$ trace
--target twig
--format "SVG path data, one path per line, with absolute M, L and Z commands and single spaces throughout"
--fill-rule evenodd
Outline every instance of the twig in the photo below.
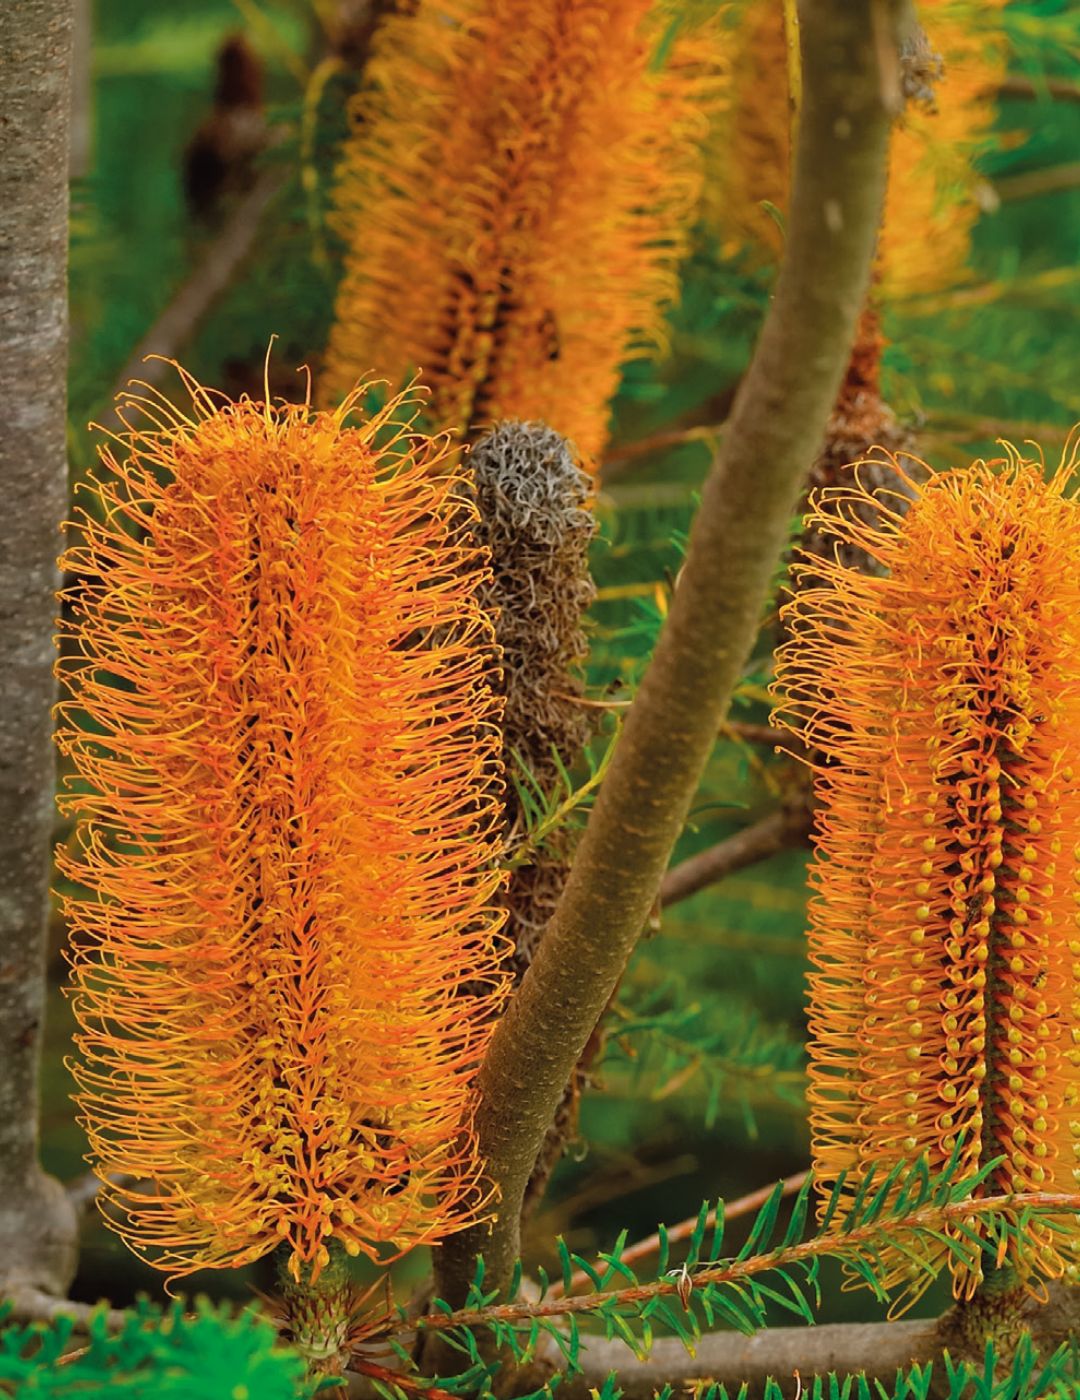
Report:
M 97 1199 L 104 1184 L 95 1173 L 89 1172 L 67 1184 L 66 1189 L 68 1199 L 78 1213 L 83 1214 L 87 1212 Z M 109 1176 L 109 1181 L 113 1186 L 124 1187 L 134 1184 L 137 1178 L 124 1174 L 116 1173 Z
M 776 1185 L 768 1185 L 723 1204 L 722 1218 L 726 1223 L 760 1208 L 774 1193 Z M 619 1256 L 621 1262 L 631 1265 L 659 1251 L 662 1241 L 660 1233 L 655 1233 L 624 1249 Z M 667 1230 L 665 1238 L 669 1246 L 688 1240 L 700 1224 L 699 1216 L 695 1215 Z M 591 1282 L 587 1273 L 581 1271 L 572 1275 L 569 1290 L 564 1290 L 559 1280 L 549 1291 L 548 1297 L 560 1297 L 567 1291 L 571 1293 Z M 808 1176 L 808 1170 L 786 1177 L 780 1184 L 783 1198 L 800 1191 Z M 705 1229 L 713 1229 L 719 1215 L 715 1208 L 705 1216 Z
M 160 383 L 168 374 L 168 364 L 191 338 L 218 297 L 227 289 L 240 265 L 250 252 L 264 215 L 287 181 L 289 173 L 276 165 L 260 171 L 251 189 L 241 197 L 220 231 L 165 310 L 147 333 L 119 374 L 113 398 L 122 393 L 133 378 L 152 385 Z M 149 355 L 162 357 L 144 363 Z
M 994 182 L 994 191 L 1002 202 L 1016 201 L 1074 189 L 1080 186 L 1080 162 L 1071 162 L 1000 178 Z
M 601 482 L 606 485 L 609 473 L 613 476 L 618 475 L 618 469 L 635 460 L 685 443 L 702 442 L 714 451 L 722 436 L 725 426 L 722 422 L 661 431 L 643 438 L 613 447 L 606 453 L 602 463 Z
M 1015 442 L 1026 441 L 1045 442 L 1049 441 L 1064 442 L 1072 429 L 1058 424 L 1043 423 L 1021 420 L 994 419 L 953 411 L 934 413 L 928 420 L 936 436 L 953 437 L 965 441 L 978 438 L 988 438 L 994 440 L 1002 438 Z
M 997 88 L 997 97 L 1002 98 L 1011 98 L 1041 100 L 1048 98 L 1054 101 L 1059 101 L 1076 103 L 1080 102 L 1080 85 L 1064 79 L 1042 77 L 1037 81 L 1011 76 L 1000 83 Z
M 670 869 L 664 877 L 659 896 L 661 908 L 667 908 L 738 871 L 766 859 L 780 851 L 803 842 L 810 831 L 808 814 L 780 809 L 769 814 L 708 849 L 688 858 Z

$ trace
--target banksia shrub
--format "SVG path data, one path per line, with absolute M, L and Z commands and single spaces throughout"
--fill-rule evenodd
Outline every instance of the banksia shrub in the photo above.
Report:
M 979 215 L 978 180 L 972 163 L 990 137 L 994 116 L 994 95 L 1007 70 L 998 14 L 1004 0 L 924 0 L 918 11 L 928 42 L 910 54 L 904 83 L 908 105 L 893 134 L 878 264 L 881 291 L 888 300 L 952 285 L 961 274 L 968 255 L 972 229 Z M 730 31 L 731 59 L 724 100 L 708 143 L 708 177 L 705 184 L 705 221 L 732 247 L 742 245 L 777 258 L 782 250 L 784 233 L 766 203 L 786 215 L 791 181 L 791 135 L 797 120 L 797 68 L 785 26 L 783 0 L 745 0 Z
M 678 295 L 677 269 L 700 188 L 700 149 L 713 50 L 697 27 L 677 33 L 659 72 L 653 63 L 673 17 L 648 0 L 420 0 L 382 23 L 338 177 L 339 226 L 347 249 L 321 391 L 332 399 L 374 362 L 394 378 L 418 368 L 433 391 L 433 413 L 440 424 L 472 440 L 498 419 L 538 419 L 570 439 L 586 461 L 596 460 L 606 440 L 608 409 L 624 359 L 654 350 L 662 340 L 662 307 Z
M 793 636 L 778 656 L 779 717 L 819 751 L 816 857 L 810 913 L 810 1103 L 814 1160 L 823 1187 L 926 1154 L 931 1169 L 941 1169 L 954 1151 L 971 1173 L 1000 1157 L 984 1192 L 1075 1191 L 1080 1153 L 1080 932 L 1080 542 L 1075 505 L 1065 496 L 1076 466 L 1076 453 L 1051 477 L 1008 447 L 1005 459 L 927 478 L 905 518 L 874 501 L 859 479 L 822 494 L 812 523 L 837 543 L 866 552 L 883 570 L 875 577 L 839 559 L 806 561 L 821 585 L 797 593 L 788 610 Z M 1027 1250 L 1008 1262 L 1019 1281 L 1060 1274 L 1077 1259 L 1076 1230 L 1057 1233 L 1043 1223 L 1030 1225 Z M 955 1254 L 940 1246 L 959 1297 L 973 1294 L 985 1265 L 970 1235 L 957 1234 Z M 889 1279 L 918 1291 L 906 1254 L 884 1252 Z
M 588 549 L 597 527 L 590 511 L 591 484 L 558 434 L 541 424 L 507 422 L 483 436 L 469 456 L 479 515 L 478 534 L 491 555 L 491 577 L 482 594 L 488 613 L 496 618 L 496 635 L 502 655 L 505 838 L 507 858 L 522 856 L 504 893 L 519 975 L 528 965 L 561 892 L 570 865 L 567 833 L 555 830 L 538 849 L 528 851 L 531 821 L 513 776 L 518 768 L 518 783 L 542 799 L 557 800 L 562 783 L 560 764 L 572 766 L 593 731 L 588 711 L 580 702 L 583 692 L 581 667 L 588 650 L 581 619 L 596 594 L 588 570 Z
M 62 872 L 90 892 L 66 900 L 73 931 L 78 1098 L 111 1219 L 134 1250 L 171 1273 L 246 1263 L 283 1244 L 295 1276 L 316 1279 L 335 1241 L 349 1254 L 385 1255 L 473 1224 L 488 1209 L 470 1124 L 475 1077 L 505 984 L 498 884 L 499 703 L 491 685 L 494 635 L 479 603 L 486 572 L 452 474 L 437 470 L 445 445 L 388 424 L 403 402 L 350 426 L 360 389 L 334 414 L 297 406 L 226 401 L 187 380 L 192 405 L 182 412 L 160 398 L 131 399 L 90 510 L 81 512 L 65 566 L 81 578 L 64 633 L 60 746 L 74 769 L 61 804 L 78 818 L 78 843 L 62 860 Z M 113 1185 L 108 1174 L 125 1173 L 136 1185 Z

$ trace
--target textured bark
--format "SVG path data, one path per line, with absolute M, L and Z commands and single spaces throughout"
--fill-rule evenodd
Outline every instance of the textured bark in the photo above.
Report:
M 691 1358 L 677 1338 L 658 1338 L 644 1362 L 633 1359 L 622 1342 L 589 1337 L 582 1347 L 581 1374 L 562 1379 L 557 1390 L 562 1400 L 588 1400 L 591 1388 L 601 1386 L 608 1373 L 616 1372 L 623 1400 L 648 1400 L 666 1384 L 687 1385 L 689 1377 L 715 1379 L 735 1394 L 745 1381 L 750 1398 L 762 1395 L 767 1377 L 774 1377 L 788 1398 L 807 1392 L 815 1375 L 865 1373 L 871 1378 L 892 1382 L 898 1369 L 934 1359 L 941 1352 L 936 1320 L 883 1324 L 849 1324 L 767 1329 L 748 1337 L 734 1332 L 711 1333 L 700 1340 Z
M 8 0 L 0 6 L 0 341 L 0 396 L 6 420 L 0 443 L 6 538 L 0 552 L 0 1171 L 0 1286 L 27 1285 L 62 1293 L 75 1269 L 75 1214 L 58 1183 L 44 1176 L 38 1164 L 38 1083 L 44 1000 L 50 837 L 53 821 L 53 765 L 49 714 L 54 697 L 52 644 L 59 528 L 66 506 L 67 193 L 73 0 Z
M 529 971 L 495 1034 L 480 1080 L 478 1131 L 500 1199 L 496 1223 L 455 1236 L 436 1253 L 437 1291 L 456 1305 L 465 1295 L 477 1252 L 486 1258 L 485 1287 L 505 1287 L 520 1246 L 518 1224 L 524 1187 L 560 1096 L 646 919 L 754 636 L 800 486 L 816 453 L 848 359 L 857 316 L 865 298 L 882 198 L 891 101 L 897 85 L 901 0 L 805 0 L 801 17 L 806 80 L 786 255 L 771 310 L 704 493 L 672 608 L 580 846 L 566 889 Z

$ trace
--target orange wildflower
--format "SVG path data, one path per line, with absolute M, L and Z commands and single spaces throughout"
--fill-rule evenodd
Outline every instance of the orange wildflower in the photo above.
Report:
M 997 17 L 1005 0 L 923 0 L 919 7 L 931 55 L 942 60 L 944 76 L 926 86 L 934 93 L 932 105 L 914 96 L 894 132 L 878 260 L 881 292 L 893 300 L 954 284 L 961 274 L 969 252 L 971 232 L 979 215 L 978 178 L 972 162 L 990 136 L 994 115 L 994 93 L 1006 72 L 1006 52 Z M 741 244 L 779 257 L 784 235 L 765 201 L 786 213 L 791 175 L 791 135 L 794 123 L 790 48 L 785 31 L 783 0 L 746 0 L 731 38 L 733 54 L 723 109 L 710 136 L 704 218 L 733 248 Z
M 819 805 L 810 915 L 811 1128 L 816 1169 L 825 1187 L 923 1154 L 939 1170 L 958 1146 L 965 1171 L 1002 1157 L 986 1185 L 986 1192 L 1075 1191 L 1080 1163 L 1080 938 L 1076 932 L 1080 844 L 1080 545 L 1075 504 L 1065 496 L 1080 458 L 1076 445 L 1051 478 L 1007 445 L 1004 459 L 930 476 L 921 488 L 894 458 L 893 467 L 915 499 L 905 517 L 873 497 L 860 480 L 820 493 L 810 522 L 837 543 L 833 560 L 810 554 L 801 566 L 821 582 L 796 594 L 786 611 L 794 637 L 778 653 L 779 719 L 821 753 L 815 776 Z M 1058 1276 L 1078 1259 L 1077 1235 L 1033 1223 L 1024 1257 L 1009 1261 L 1021 1280 Z M 949 1260 L 957 1296 L 971 1296 L 984 1274 L 980 1251 L 961 1235 Z M 905 1253 L 886 1254 L 889 1282 L 921 1291 Z M 855 549 L 883 571 L 874 577 L 840 556 Z
M 362 388 L 332 414 L 297 406 L 228 401 L 185 378 L 192 404 L 184 413 L 158 397 L 129 399 L 117 453 L 106 447 L 93 510 L 81 512 L 64 566 L 88 582 L 70 593 L 74 620 L 64 627 L 60 745 L 74 767 L 61 805 L 80 819 L 77 849 L 60 868 L 91 893 L 66 900 L 73 929 L 78 1099 L 106 1200 L 121 1210 L 116 1228 L 135 1251 L 174 1274 L 248 1262 L 283 1244 L 316 1277 L 332 1243 L 372 1256 L 440 1238 L 481 1218 L 488 1205 L 471 1124 L 475 1075 L 507 981 L 498 897 L 500 711 L 490 683 L 494 633 L 477 600 L 487 572 L 452 474 L 432 472 L 446 446 L 389 423 L 409 395 L 350 427 Z M 125 1173 L 139 1185 L 113 1186 L 108 1174 Z
M 700 142 L 708 80 L 700 28 L 678 34 L 660 72 L 653 64 L 669 15 L 650 0 L 566 0 L 558 5 L 531 0 L 420 0 L 406 13 L 388 17 L 381 26 L 370 67 L 371 87 L 360 97 L 337 183 L 338 222 L 348 250 L 321 390 L 332 398 L 373 362 L 398 377 L 418 368 L 432 389 L 435 419 L 469 439 L 501 419 L 541 420 L 570 440 L 586 460 L 595 460 L 606 440 L 608 411 L 625 359 L 655 350 L 663 340 L 661 309 L 678 295 L 677 267 L 699 191 Z

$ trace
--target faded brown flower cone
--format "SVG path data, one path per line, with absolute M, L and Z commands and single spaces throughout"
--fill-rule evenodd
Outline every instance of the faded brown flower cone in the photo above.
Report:
M 514 942 L 516 976 L 523 977 L 563 889 L 574 839 L 566 827 L 553 831 L 538 848 L 530 849 L 530 819 L 515 780 L 542 793 L 545 801 L 556 801 L 562 781 L 559 763 L 572 767 L 594 730 L 590 711 L 581 704 L 583 685 L 581 667 L 588 650 L 581 619 L 596 593 L 588 571 L 588 550 L 597 526 L 589 508 L 592 486 L 562 437 L 542 424 L 505 422 L 483 437 L 470 455 L 482 541 L 491 552 L 492 578 L 484 602 L 496 618 L 496 639 L 503 653 L 506 856 L 511 863 L 519 859 L 503 898 L 508 912 L 507 931 Z M 593 1036 L 563 1099 L 539 1159 L 528 1199 L 536 1199 L 576 1126 L 578 1102 L 591 1060 L 599 1047 L 599 1034 Z

